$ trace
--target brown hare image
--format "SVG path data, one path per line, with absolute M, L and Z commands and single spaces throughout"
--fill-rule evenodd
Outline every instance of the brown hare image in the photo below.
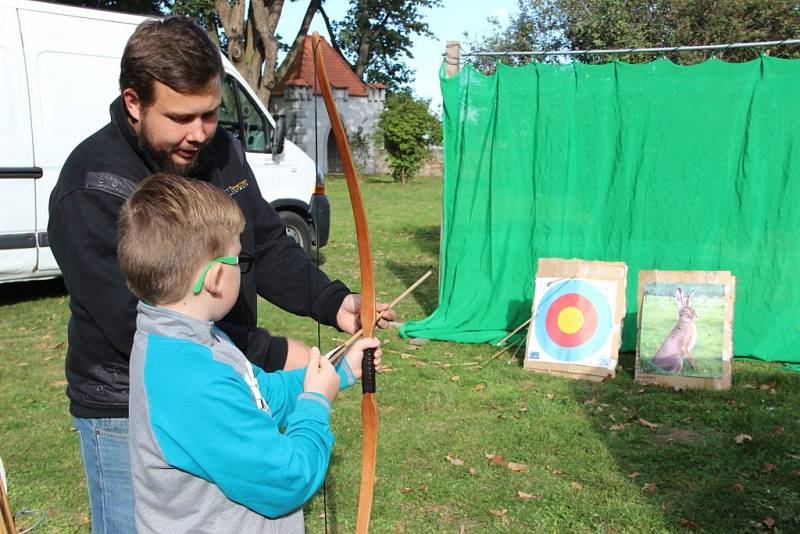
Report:
M 683 366 L 683 357 L 687 359 L 692 368 L 697 369 L 691 352 L 697 341 L 698 334 L 695 322 L 698 317 L 692 306 L 694 291 L 691 291 L 685 299 L 681 288 L 676 288 L 675 297 L 678 309 L 678 320 L 656 353 L 653 360 L 654 365 L 670 373 L 679 373 Z

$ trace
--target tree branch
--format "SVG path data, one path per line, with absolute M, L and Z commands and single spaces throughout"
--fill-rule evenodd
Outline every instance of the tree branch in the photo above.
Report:
M 322 5 L 319 6 L 319 12 L 322 16 L 329 34 L 332 46 L 337 53 L 347 61 L 339 46 L 337 38 L 329 18 L 327 14 Z M 349 65 L 352 71 L 353 65 L 348 62 Z
M 321 9 L 321 0 L 310 0 L 305 14 L 298 32 L 290 49 L 280 66 L 275 72 L 274 81 L 281 80 L 286 74 L 302 48 L 305 42 L 306 36 L 312 20 L 316 12 Z

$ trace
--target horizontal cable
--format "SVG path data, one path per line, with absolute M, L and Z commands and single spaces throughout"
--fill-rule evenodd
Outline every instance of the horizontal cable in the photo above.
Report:
M 565 50 L 539 51 L 484 51 L 464 53 L 460 57 L 532 56 L 565 55 L 567 56 L 583 54 L 588 55 L 617 55 L 639 53 L 678 52 L 710 50 L 723 50 L 741 48 L 761 48 L 774 46 L 793 45 L 800 45 L 800 39 L 785 39 L 776 41 L 748 42 L 723 44 L 664 47 L 651 47 L 616 49 Z

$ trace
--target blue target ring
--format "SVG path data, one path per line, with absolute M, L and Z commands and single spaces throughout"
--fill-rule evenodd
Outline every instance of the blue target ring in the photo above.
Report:
M 535 327 L 536 339 L 545 354 L 557 360 L 572 362 L 593 356 L 610 337 L 612 325 L 612 313 L 610 307 L 603 294 L 593 285 L 584 281 L 572 279 L 555 283 L 545 294 L 539 303 L 536 310 Z M 593 311 L 597 318 L 596 326 L 585 341 L 575 346 L 563 346 L 548 328 L 547 316 L 559 311 L 551 309 L 556 302 L 563 302 L 570 299 L 561 298 L 569 295 L 576 295 L 583 298 L 579 299 L 593 309 L 585 311 Z

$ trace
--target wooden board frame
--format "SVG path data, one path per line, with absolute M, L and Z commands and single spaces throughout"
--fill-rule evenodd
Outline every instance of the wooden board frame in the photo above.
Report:
M 609 356 L 612 364 L 608 367 L 596 367 L 567 362 L 562 363 L 538 361 L 529 357 L 532 331 L 535 327 L 535 297 L 532 303 L 532 319 L 528 332 L 523 368 L 560 376 L 599 382 L 609 378 L 614 378 L 618 360 L 618 354 L 621 342 L 622 322 L 626 309 L 625 295 L 627 279 L 627 265 L 622 262 L 589 261 L 577 259 L 539 258 L 536 278 L 552 277 L 570 279 L 584 279 L 617 282 L 616 306 L 612 311 L 612 328 L 611 348 Z
M 732 374 L 733 342 L 733 328 L 736 278 L 728 271 L 678 271 L 646 270 L 639 272 L 637 300 L 638 305 L 637 322 L 637 341 L 635 371 L 635 382 L 645 384 L 656 384 L 677 389 L 696 389 L 727 390 L 731 388 Z M 641 371 L 642 320 L 644 315 L 643 311 L 646 284 L 659 282 L 689 286 L 703 284 L 716 284 L 724 286 L 724 302 L 722 340 L 722 369 L 720 378 L 698 377 L 652 373 Z

